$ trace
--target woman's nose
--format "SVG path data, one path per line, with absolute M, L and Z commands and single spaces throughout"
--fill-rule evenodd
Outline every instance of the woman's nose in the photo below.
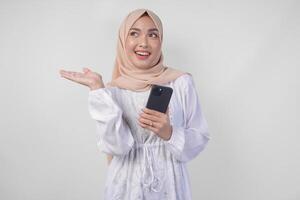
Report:
M 148 42 L 147 37 L 141 37 L 140 41 L 139 42 L 139 47 L 146 48 L 148 47 Z
M 147 48 L 149 46 L 145 43 L 141 43 L 140 45 L 139 43 L 139 47 L 143 48 Z

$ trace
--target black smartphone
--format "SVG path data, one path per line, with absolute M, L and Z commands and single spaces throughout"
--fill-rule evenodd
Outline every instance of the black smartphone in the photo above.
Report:
M 153 84 L 155 85 L 152 85 L 151 89 L 146 106 L 146 108 L 147 108 L 158 111 L 164 113 L 166 113 L 168 107 L 173 91 L 174 90 L 170 87 L 163 86 L 157 85 Z

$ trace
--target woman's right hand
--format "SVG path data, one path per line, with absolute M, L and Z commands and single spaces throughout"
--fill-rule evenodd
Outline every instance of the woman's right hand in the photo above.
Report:
M 94 72 L 87 68 L 83 68 L 83 73 L 79 72 L 68 71 L 64 70 L 60 70 L 60 75 L 65 78 L 77 83 L 87 86 L 91 89 L 89 90 L 94 90 L 105 87 L 101 75 L 95 72 Z

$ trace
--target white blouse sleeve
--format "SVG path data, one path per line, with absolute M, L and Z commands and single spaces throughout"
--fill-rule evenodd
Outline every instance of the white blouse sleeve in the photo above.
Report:
M 114 99 L 114 95 L 113 94 L 114 88 L 109 89 L 107 88 L 100 88 L 100 89 L 89 91 L 88 104 L 89 112 L 91 116 L 96 122 L 97 134 L 98 140 L 97 145 L 102 152 L 112 155 L 123 155 L 127 154 L 132 147 L 134 142 L 130 129 L 127 123 L 123 120 L 122 115 L 123 111 L 121 110 L 119 106 Z
M 206 119 L 205 119 L 202 111 L 197 93 L 193 79 L 191 75 L 184 75 L 184 83 L 182 83 L 182 95 L 181 99 L 183 108 L 184 120 L 184 127 L 179 125 L 173 124 L 172 127 L 173 131 L 171 137 L 168 141 L 165 141 L 166 145 L 170 152 L 174 155 L 177 160 L 184 162 L 190 161 L 194 158 L 204 149 L 208 142 L 211 138 L 208 132 L 208 128 Z

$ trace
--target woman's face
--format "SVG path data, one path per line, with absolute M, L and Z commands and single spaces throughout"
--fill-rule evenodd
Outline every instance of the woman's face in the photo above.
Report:
M 159 60 L 161 53 L 161 43 L 159 37 L 159 32 L 151 18 L 148 16 L 143 16 L 136 21 L 133 25 L 129 31 L 125 44 L 125 50 L 129 60 L 138 68 L 142 69 L 146 69 L 150 68 L 156 64 Z

